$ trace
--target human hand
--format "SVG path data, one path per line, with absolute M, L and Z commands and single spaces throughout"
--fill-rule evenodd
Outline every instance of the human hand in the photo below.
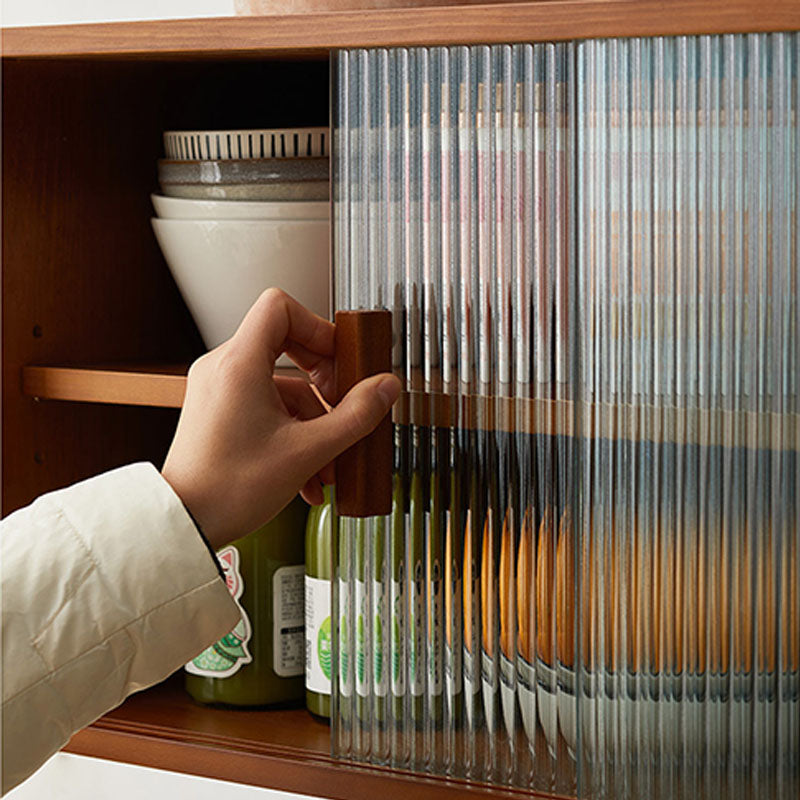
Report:
M 190 367 L 186 394 L 177 429 L 161 473 L 197 521 L 214 550 L 250 532 L 274 517 L 300 490 L 308 503 L 319 504 L 323 498 L 320 482 L 333 483 L 333 459 L 376 427 L 400 393 L 400 380 L 389 373 L 372 376 L 359 383 L 328 413 L 306 380 L 273 375 L 276 358 L 284 351 L 305 371 L 328 403 L 335 401 L 334 350 L 334 325 L 313 314 L 279 289 L 269 289 L 260 296 L 232 338 L 200 358 Z

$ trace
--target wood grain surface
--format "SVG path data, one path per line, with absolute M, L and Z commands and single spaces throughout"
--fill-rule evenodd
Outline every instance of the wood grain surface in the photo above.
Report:
M 235 57 L 302 56 L 325 58 L 331 49 L 351 47 L 405 46 L 543 41 L 604 37 L 781 31 L 800 29 L 800 4 L 795 0 L 772 0 L 766 3 L 749 0 L 541 0 L 537 2 L 415 8 L 321 12 L 269 16 L 9 28 L 3 31 L 2 49 L 5 58 L 68 56 L 88 57 L 107 56 Z
M 474 782 L 412 773 L 403 770 L 345 762 L 330 755 L 329 726 L 312 718 L 305 709 L 253 710 L 229 710 L 196 705 L 182 689 L 182 676 L 178 673 L 167 682 L 130 698 L 120 707 L 74 737 L 65 749 L 69 752 L 252 785 L 342 800 L 366 800 L 398 798 L 420 800 L 456 800 L 467 797 L 490 797 L 505 800 L 546 796 L 523 790 L 502 788 Z
M 388 414 L 371 433 L 339 455 L 336 461 L 336 503 L 338 512 L 344 516 L 361 517 L 389 514 L 392 507 L 392 434 L 391 419 Z M 336 327 L 335 346 L 337 403 L 360 381 L 375 374 L 391 371 L 392 329 L 392 314 L 387 310 L 355 311 L 336 311 Z
M 177 408 L 182 407 L 186 386 L 187 365 L 177 365 L 173 367 L 148 366 L 104 367 L 61 367 L 29 366 L 23 367 L 22 393 L 35 398 L 57 400 Z
M 143 70 L 126 63 L 102 70 L 99 64 L 7 62 L 3 68 L 3 247 L 2 300 L 3 382 L 2 408 L 3 513 L 7 513 L 42 493 L 121 464 L 137 460 L 161 461 L 175 426 L 174 412 L 113 407 L 93 408 L 39 403 L 22 392 L 22 367 L 28 364 L 131 359 L 189 360 L 201 345 L 149 230 L 149 193 L 153 184 L 150 165 L 159 152 L 159 140 L 152 136 L 160 112 L 145 87 L 154 79 L 153 66 Z
M 33 365 L 22 367 L 22 390 L 24 394 L 39 400 L 56 400 L 93 403 L 171 408 L 181 408 L 184 400 L 189 364 L 112 364 L 108 365 L 73 366 L 51 366 Z M 295 368 L 275 368 L 274 375 L 309 380 L 307 373 Z

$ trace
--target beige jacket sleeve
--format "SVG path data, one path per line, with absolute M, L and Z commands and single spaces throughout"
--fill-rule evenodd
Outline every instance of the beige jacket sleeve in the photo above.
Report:
M 240 615 L 207 548 L 178 497 L 151 464 L 133 464 L 42 497 L 0 523 L 0 569 L 2 573 L 2 789 L 3 793 L 30 775 L 74 733 L 122 702 L 127 695 L 160 681 L 235 627 Z

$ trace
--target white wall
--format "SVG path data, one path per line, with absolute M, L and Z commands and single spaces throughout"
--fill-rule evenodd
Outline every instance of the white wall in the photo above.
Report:
M 6 800 L 125 800 L 139 800 L 143 798 L 177 800 L 288 800 L 316 800 L 308 796 L 254 787 L 108 761 L 63 753 L 59 753 L 23 784 L 5 795 Z
M 1 0 L 0 5 L 0 24 L 5 27 L 47 24 L 59 24 L 154 19 L 230 16 L 235 15 L 234 0 Z

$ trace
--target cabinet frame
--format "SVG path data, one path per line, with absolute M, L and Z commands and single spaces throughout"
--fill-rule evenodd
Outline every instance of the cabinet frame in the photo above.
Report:
M 135 130 L 121 126 L 120 137 L 93 161 L 87 152 L 102 140 L 82 137 L 80 116 L 67 101 L 85 104 L 89 120 L 101 119 L 92 103 L 99 103 L 118 78 L 126 91 L 143 79 L 153 88 L 172 64 L 210 70 L 217 64 L 278 61 L 324 63 L 336 48 L 469 44 L 632 36 L 760 32 L 800 30 L 800 4 L 795 0 L 673 0 L 541 0 L 534 2 L 288 15 L 9 28 L 2 31 L 3 101 L 3 512 L 7 513 L 45 491 L 133 458 L 164 456 L 182 399 L 186 366 L 203 348 L 152 241 L 144 241 L 144 226 L 124 237 L 135 245 L 116 265 L 107 250 L 116 230 L 93 240 L 85 233 L 76 240 L 68 226 L 75 221 L 71 199 L 116 174 L 111 163 L 129 148 L 156 158 L 157 143 L 137 144 Z M 337 761 L 323 745 L 326 730 L 301 709 L 262 714 L 201 709 L 184 696 L 177 677 L 130 700 L 73 738 L 67 748 L 70 752 L 273 788 L 341 798 L 394 797 L 444 798 L 487 793 L 484 785 Z M 142 194 L 125 200 L 111 192 L 114 209 L 131 216 L 146 212 L 146 178 L 135 178 L 124 187 Z M 60 106 L 46 83 L 63 72 L 68 74 L 66 103 Z M 492 797 L 535 797 L 533 792 L 491 787 Z M 139 124 L 152 128 L 159 121 L 148 115 L 146 97 L 132 104 L 145 115 Z M 107 366 L 126 358 L 156 365 Z M 112 275 L 110 269 L 137 266 L 132 275 Z M 75 358 L 92 362 L 89 367 L 69 366 Z M 413 414 L 410 400 L 398 413 Z M 114 306 L 125 292 L 125 308 Z

